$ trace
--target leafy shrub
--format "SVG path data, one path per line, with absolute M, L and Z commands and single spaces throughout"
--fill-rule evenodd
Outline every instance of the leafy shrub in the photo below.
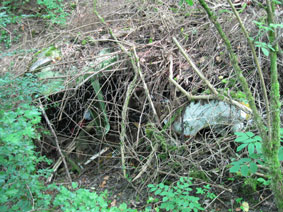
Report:
M 36 130 L 36 126 L 40 121 L 40 113 L 35 106 L 32 105 L 32 94 L 39 89 L 32 78 L 26 77 L 28 78 L 11 79 L 10 77 L 5 77 L 0 79 L 0 155 L 0 211 L 26 211 L 32 207 L 33 195 L 44 188 L 38 179 L 47 173 L 43 170 L 37 173 L 36 168 L 38 163 L 45 160 L 44 158 L 40 157 L 36 154 L 32 140 L 38 138 L 39 136 Z
M 110 212 L 121 212 L 119 211 L 128 212 L 137 212 L 137 210 L 133 209 L 129 209 L 125 203 L 122 204 L 118 207 L 114 207 L 108 208 L 109 204 L 107 200 L 108 199 L 108 195 L 107 191 L 105 191 L 101 194 L 99 196 L 96 192 L 92 192 L 86 189 L 79 189 L 75 191 L 71 191 L 63 186 L 60 187 L 56 187 L 59 192 L 56 196 L 53 202 L 53 206 L 55 210 L 56 209 L 60 208 L 61 210 L 66 212 L 71 211 L 84 211 L 95 212 L 99 211 Z M 77 184 L 73 182 L 73 189 L 77 189 Z
M 241 174 L 246 177 L 250 174 L 256 173 L 256 172 L 258 168 L 257 164 L 264 165 L 264 157 L 262 151 L 262 138 L 259 136 L 251 132 L 237 132 L 234 134 L 238 137 L 234 141 L 241 144 L 237 147 L 237 152 L 239 152 L 246 149 L 248 150 L 248 157 L 245 157 L 231 163 L 232 167 L 231 166 L 230 170 L 231 173 L 235 173 L 240 171 Z M 283 162 L 283 146 L 281 146 L 279 152 L 279 160 Z M 283 142 L 283 129 L 280 129 L 281 137 L 281 142 Z
M 68 13 L 64 11 L 63 4 L 62 5 L 63 0 L 37 0 L 38 5 L 41 5 L 44 9 L 45 7 L 46 14 L 43 14 L 41 17 L 52 21 L 52 23 L 61 24 L 65 24 L 66 22 L 66 18 L 68 15 Z
M 6 29 L 9 24 L 14 24 L 18 22 L 22 17 L 20 16 L 11 15 L 6 11 L 8 11 L 7 7 L 1 7 L 0 5 L 0 27 L 1 25 L 0 34 L 0 43 L 4 43 L 6 48 L 8 48 L 10 47 L 13 40 L 15 40 L 16 39 L 12 39 L 9 31 Z
M 46 187 L 40 179 L 44 179 L 48 175 L 48 170 L 37 170 L 37 164 L 48 160 L 37 155 L 32 139 L 38 139 L 40 135 L 37 132 L 37 126 L 41 120 L 41 114 L 36 107 L 32 104 L 33 98 L 45 88 L 38 85 L 33 77 L 29 76 L 13 79 L 9 76 L 0 78 L 0 178 L 0 211 L 28 211 L 32 210 L 45 211 L 55 210 L 68 211 L 86 211 L 133 212 L 137 210 L 127 208 L 126 203 L 122 204 L 118 207 L 109 208 L 108 196 L 107 191 L 99 195 L 86 189 L 77 189 L 77 184 L 73 182 L 73 188 L 70 190 L 63 186 L 56 186 L 54 183 Z
M 167 211 L 175 211 L 188 212 L 192 211 L 196 212 L 200 210 L 204 210 L 199 202 L 200 198 L 192 195 L 193 190 L 192 185 L 192 178 L 181 177 L 179 181 L 177 181 L 176 186 L 174 186 L 170 187 L 162 183 L 155 185 L 151 184 L 147 186 L 150 188 L 150 192 L 154 192 L 155 195 L 162 197 L 162 202 L 158 208 L 157 209 L 155 208 L 158 212 L 160 207 L 160 209 L 164 209 Z M 206 195 L 206 197 L 211 199 L 215 198 L 215 194 L 209 192 L 210 187 L 207 185 L 202 188 L 196 188 L 196 194 L 205 195 Z

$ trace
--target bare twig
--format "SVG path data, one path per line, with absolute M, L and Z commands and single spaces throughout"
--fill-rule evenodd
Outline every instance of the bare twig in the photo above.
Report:
M 136 72 L 134 78 L 128 86 L 126 94 L 126 98 L 123 105 L 122 114 L 121 130 L 120 135 L 120 140 L 121 146 L 120 144 L 121 154 L 122 168 L 124 177 L 126 177 L 125 159 L 125 146 L 126 128 L 126 122 L 128 106 L 130 99 L 132 93 L 135 88 L 138 75 Z
M 219 199 L 217 198 L 225 192 L 226 191 L 223 191 L 215 197 L 205 208 L 205 210 L 217 199 Z
M 251 49 L 251 50 L 257 69 L 260 80 L 262 90 L 266 108 L 267 118 L 267 126 L 269 130 L 268 129 L 269 136 L 270 141 L 271 139 L 271 115 L 270 110 L 269 103 L 266 86 L 264 81 L 263 72 L 260 65 L 259 60 L 257 56 L 253 42 L 250 37 L 248 32 L 245 27 L 235 7 L 231 1 L 232 0 L 227 0 L 227 1 L 230 5 L 232 9 L 232 10 L 236 17 L 245 36 Z
M 152 109 L 155 118 L 159 126 L 160 126 L 160 122 L 154 105 L 150 96 L 150 94 L 148 88 L 141 70 L 138 57 L 135 48 L 135 46 L 131 45 L 133 50 L 133 53 L 127 50 L 127 49 L 117 38 L 114 34 L 112 30 L 100 15 L 97 10 L 97 0 L 93 0 L 93 5 L 95 15 L 97 16 L 102 23 L 106 26 L 108 30 L 110 35 L 111 35 L 123 52 L 129 56 L 131 60 L 131 63 L 135 72 L 135 76 L 128 87 L 126 95 L 126 99 L 123 106 L 122 116 L 121 131 L 120 135 L 121 149 L 121 154 L 122 166 L 124 177 L 126 177 L 125 160 L 125 138 L 126 128 L 125 124 L 127 111 L 130 98 L 131 95 L 134 89 L 137 78 L 138 74 L 139 75 L 142 81 L 146 95 Z M 143 168 L 142 172 L 144 172 L 146 168 L 150 163 L 152 159 L 149 159 Z M 158 149 L 159 145 L 157 145 L 153 150 L 151 154 L 155 153 L 156 149 Z
M 75 151 L 76 145 L 76 141 L 75 139 L 67 146 L 66 151 L 66 155 L 67 155 L 73 151 L 74 149 Z M 54 171 L 52 172 L 56 172 L 59 167 L 63 161 L 62 162 L 62 157 L 60 157 L 53 166 L 52 170 Z M 53 177 L 53 173 L 47 180 L 47 182 L 51 182 Z
M 173 56 L 171 55 L 169 55 L 170 66 L 169 69 L 169 81 L 177 87 L 177 89 L 181 91 L 188 99 L 189 100 L 199 100 L 203 99 L 207 100 L 212 99 L 216 99 L 218 98 L 214 95 L 202 95 L 196 96 L 192 95 L 189 93 L 178 84 L 173 78 Z
M 40 100 L 40 106 L 39 106 L 46 121 L 54 137 L 56 142 L 56 146 L 59 153 L 62 159 L 67 175 L 69 182 L 71 183 L 72 181 L 69 171 L 65 158 L 65 157 L 61 150 L 57 136 L 47 115 L 46 114 L 46 113 Z
M 107 151 L 108 151 L 109 147 L 107 147 L 103 148 L 99 153 L 97 153 L 90 158 L 89 160 L 84 163 L 84 165 L 87 165 L 88 164 L 100 156 Z
M 135 48 L 133 48 L 135 60 L 137 65 L 136 71 L 137 71 L 142 81 L 145 92 L 148 100 L 150 104 L 151 108 L 153 112 L 154 117 L 160 127 L 160 123 L 159 116 L 157 114 L 155 107 L 152 100 L 146 83 L 142 72 L 140 67 L 139 60 L 139 59 L 136 52 Z
M 249 114 L 253 113 L 252 112 L 252 110 L 248 107 L 232 99 L 230 99 L 222 95 L 221 96 L 215 88 L 197 67 L 195 64 L 185 51 L 181 45 L 174 36 L 173 39 L 173 40 L 183 55 L 187 61 L 192 67 L 193 69 L 198 75 L 206 84 L 214 95 L 215 95 L 215 99 L 221 99 L 226 102 L 230 103 Z
M 205 83 L 214 95 L 218 96 L 219 94 L 218 92 L 214 87 L 198 68 L 182 47 L 175 37 L 173 37 L 173 40 L 174 42 L 177 46 L 187 61 L 192 67 L 193 69 L 198 75 Z
M 157 150 L 159 146 L 159 145 L 157 142 L 152 149 L 152 150 L 149 156 L 148 157 L 147 161 L 146 162 L 142 167 L 140 172 L 139 173 L 133 180 L 134 181 L 141 177 L 141 176 L 147 169 L 149 167 L 154 155 Z

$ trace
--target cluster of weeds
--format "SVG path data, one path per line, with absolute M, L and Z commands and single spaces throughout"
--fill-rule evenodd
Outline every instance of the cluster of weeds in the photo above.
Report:
M 68 14 L 64 9 L 63 4 L 63 0 L 37 0 L 35 5 L 31 7 L 34 7 L 35 12 L 31 9 L 31 14 L 23 14 L 22 9 L 23 7 L 28 5 L 32 1 L 28 0 L 4 0 L 0 5 L 0 43 L 3 43 L 6 48 L 10 48 L 12 44 L 17 42 L 21 36 L 20 31 L 17 27 L 11 31 L 9 26 L 13 24 L 21 24 L 22 20 L 28 18 L 38 18 L 47 19 L 51 21 L 52 23 L 56 24 L 65 25 Z

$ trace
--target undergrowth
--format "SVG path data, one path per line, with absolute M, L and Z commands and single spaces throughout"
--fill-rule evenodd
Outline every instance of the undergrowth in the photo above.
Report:
M 33 2 L 30 0 L 5 0 L 0 3 L 0 43 L 3 43 L 6 48 L 10 48 L 12 44 L 18 42 L 21 36 L 21 27 L 13 27 L 14 29 L 10 31 L 9 25 L 17 25 L 21 26 L 22 21 L 27 18 L 37 18 L 50 20 L 54 24 L 65 25 L 68 14 L 64 9 L 63 4 L 63 0 L 37 0 L 34 5 L 30 4 Z M 27 15 L 23 13 L 23 9 L 27 10 L 30 6 L 30 8 Z
M 47 211 L 53 210 L 72 211 L 135 211 L 127 208 L 126 204 L 108 209 L 107 193 L 105 192 L 99 195 L 86 189 L 77 189 L 77 185 L 74 183 L 71 189 L 53 184 L 45 187 L 44 182 L 51 170 L 44 169 L 38 170 L 37 167 L 40 162 L 50 162 L 45 158 L 39 156 L 35 149 L 33 140 L 40 139 L 40 135 L 37 131 L 41 118 L 41 114 L 38 109 L 33 103 L 33 99 L 45 88 L 38 85 L 32 76 L 14 79 L 9 76 L 0 78 L 0 178 L 0 211 L 28 211 L 32 210 Z
M 110 207 L 109 196 L 107 191 L 100 194 L 87 189 L 79 188 L 77 183 L 72 183 L 71 187 L 59 186 L 52 184 L 47 186 L 43 183 L 51 171 L 48 169 L 38 169 L 38 165 L 43 162 L 47 163 L 51 162 L 44 157 L 40 157 L 36 151 L 33 141 L 40 139 L 40 135 L 37 130 L 41 121 L 41 114 L 35 104 L 33 99 L 37 98 L 45 87 L 38 85 L 35 78 L 31 75 L 20 78 L 13 78 L 8 75 L 0 78 L 0 171 L 0 211 L 28 211 L 32 210 L 43 211 L 50 211 L 54 210 L 67 211 L 106 211 L 113 212 L 124 211 L 133 212 L 139 210 L 130 208 L 124 203 L 117 206 Z M 200 198 L 193 195 L 203 195 L 207 198 L 213 199 L 215 195 L 209 192 L 209 186 L 198 188 L 192 193 L 192 178 L 181 178 L 175 185 L 169 186 L 162 183 L 157 185 L 149 185 L 151 192 L 154 192 L 154 201 L 148 199 L 148 206 L 144 211 L 159 211 L 164 208 L 167 211 L 196 211 L 203 210 L 199 201 Z M 157 199 L 162 196 L 162 200 Z M 161 203 L 157 204 L 156 200 Z

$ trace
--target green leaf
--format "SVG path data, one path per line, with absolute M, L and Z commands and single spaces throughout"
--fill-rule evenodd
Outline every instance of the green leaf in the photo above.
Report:
M 262 138 L 259 136 L 255 136 L 252 138 L 256 141 L 262 141 Z
M 156 186 L 152 184 L 149 184 L 148 187 L 151 188 L 155 188 Z
M 242 142 L 247 140 L 248 138 L 249 140 L 249 136 L 245 133 L 240 132 L 236 132 L 235 135 L 237 135 L 237 139 L 236 137 L 235 142 Z
M 249 158 L 242 158 L 237 162 L 242 163 L 247 163 L 251 161 L 251 159 Z
M 279 150 L 278 159 L 281 161 L 283 161 L 283 147 L 281 146 Z
M 158 195 L 163 191 L 159 189 L 157 190 L 156 190 L 154 194 L 157 195 Z
M 165 202 L 169 200 L 170 199 L 166 196 L 164 197 L 163 197 L 162 201 Z
M 72 182 L 72 188 L 74 189 L 78 188 L 78 183 L 74 182 Z
M 258 168 L 257 164 L 253 162 L 251 162 L 250 165 L 250 169 L 251 173 L 256 173 Z
M 9 189 L 6 193 L 6 195 L 11 196 L 17 195 L 16 194 L 20 191 L 17 189 Z
M 201 188 L 196 188 L 197 192 L 195 193 L 200 194 L 204 194 L 206 192 Z
M 263 47 L 261 47 L 261 49 L 264 55 L 268 57 L 269 55 L 269 50 Z
M 185 1 L 189 6 L 193 6 L 194 3 L 193 0 L 185 0 Z
M 262 152 L 262 144 L 258 142 L 255 143 L 256 149 L 256 150 L 260 155 Z
M 240 167 L 239 165 L 235 165 L 231 167 L 229 171 L 232 173 L 235 173 L 239 171 Z
M 245 136 L 252 137 L 254 136 L 254 133 L 250 132 L 247 132 L 243 133 L 247 135 Z
M 248 146 L 248 149 L 249 155 L 253 154 L 255 149 L 255 145 L 252 143 L 251 142 Z
M 241 174 L 246 177 L 248 176 L 249 171 L 249 167 L 247 165 L 243 165 L 241 168 Z
M 248 144 L 242 144 L 238 147 L 237 148 L 237 152 L 238 152 L 245 148 Z

